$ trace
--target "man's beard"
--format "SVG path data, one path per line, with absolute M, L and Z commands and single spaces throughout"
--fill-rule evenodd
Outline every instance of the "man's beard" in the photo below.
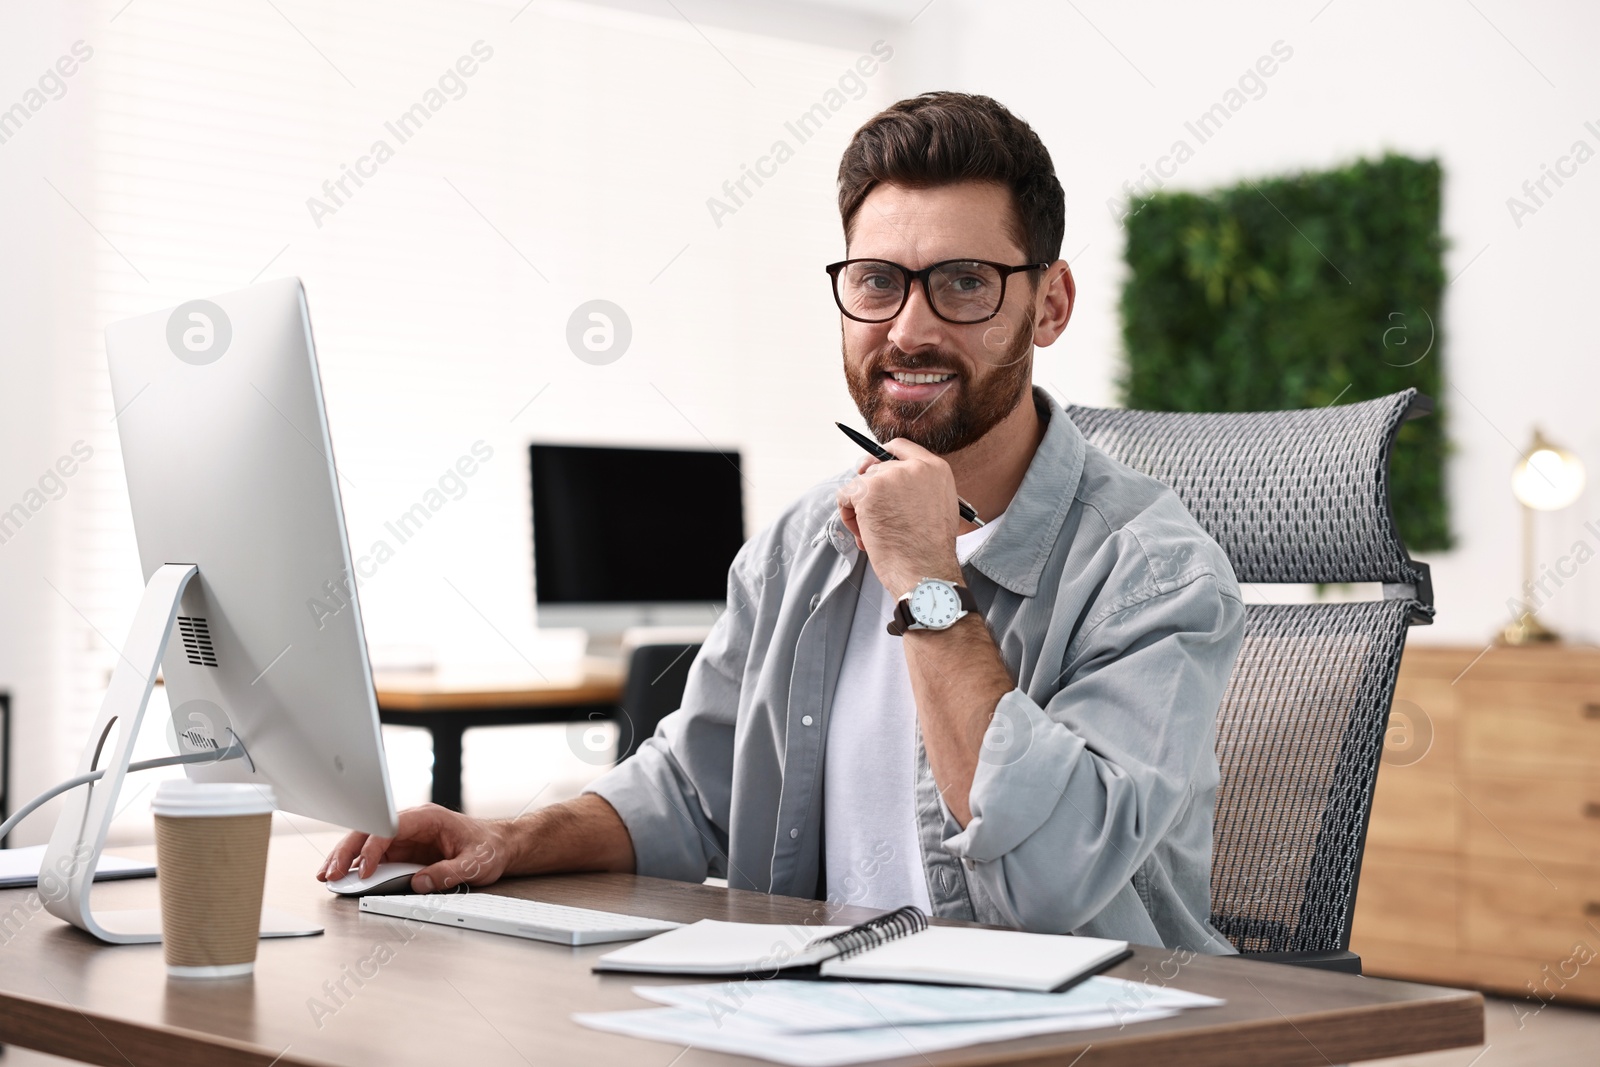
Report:
M 1029 392 L 1031 383 L 1032 327 L 1018 333 L 980 380 L 967 376 L 965 360 L 936 350 L 911 356 L 888 344 L 863 368 L 853 368 L 847 351 L 843 354 L 847 386 L 864 420 L 880 442 L 903 437 L 938 455 L 948 455 L 974 444 L 1010 414 Z M 907 371 L 955 371 L 958 376 L 947 381 L 945 391 L 928 401 L 897 400 L 885 395 L 885 370 L 890 366 Z

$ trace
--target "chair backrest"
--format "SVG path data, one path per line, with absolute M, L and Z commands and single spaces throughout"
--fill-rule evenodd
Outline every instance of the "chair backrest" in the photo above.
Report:
M 1169 485 L 1226 553 L 1242 583 L 1383 583 L 1385 599 L 1360 603 L 1247 604 L 1245 639 L 1219 711 L 1216 744 L 1221 773 L 1214 828 L 1212 922 L 1242 952 L 1327 952 L 1347 949 L 1368 817 L 1407 626 L 1433 619 L 1432 592 L 1427 566 L 1410 560 L 1395 528 L 1389 503 L 1388 462 L 1395 435 L 1404 420 L 1432 410 L 1427 399 L 1411 390 L 1344 407 L 1257 413 L 1171 413 L 1068 407 L 1067 414 L 1095 447 Z
M 700 644 L 641 644 L 629 656 L 620 711 L 617 759 L 618 763 L 634 754 L 645 739 L 653 735 L 660 721 L 679 707 L 686 687 L 689 669 L 699 651 Z

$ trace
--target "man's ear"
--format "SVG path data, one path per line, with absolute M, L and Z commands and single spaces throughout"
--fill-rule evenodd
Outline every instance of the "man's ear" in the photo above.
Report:
M 1075 304 L 1075 282 L 1069 265 L 1063 260 L 1057 260 L 1046 270 L 1035 299 L 1034 344 L 1039 347 L 1049 346 L 1064 332 Z

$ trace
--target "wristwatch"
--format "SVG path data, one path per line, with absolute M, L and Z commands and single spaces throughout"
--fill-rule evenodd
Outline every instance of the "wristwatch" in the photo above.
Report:
M 894 616 L 887 628 L 890 635 L 901 636 L 909 630 L 945 630 L 969 612 L 976 612 L 979 608 L 968 586 L 940 579 L 923 577 L 911 591 L 901 596 L 897 602 Z

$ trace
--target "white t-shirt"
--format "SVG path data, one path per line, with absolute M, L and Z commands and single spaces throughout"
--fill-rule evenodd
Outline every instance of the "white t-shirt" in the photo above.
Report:
M 830 900 L 875 908 L 892 908 L 913 903 L 928 913 L 931 909 L 918 833 L 915 800 L 916 709 L 902 639 L 886 632 L 896 607 L 869 564 L 866 568 L 830 714 L 824 766 L 824 792 L 827 893 Z M 957 560 L 964 563 L 996 527 L 994 522 L 956 538 Z

